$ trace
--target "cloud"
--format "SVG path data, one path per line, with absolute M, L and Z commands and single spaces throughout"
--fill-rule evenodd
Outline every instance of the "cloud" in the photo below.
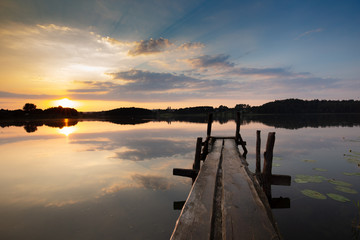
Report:
M 83 88 L 73 89 L 71 91 L 73 97 L 78 98 L 102 99 L 111 100 L 121 100 L 141 102 L 144 101 L 174 101 L 186 99 L 196 99 L 212 95 L 212 97 L 219 94 L 222 94 L 221 91 L 227 91 L 235 88 L 234 84 L 238 83 L 225 80 L 209 80 L 191 77 L 181 74 L 163 73 L 146 71 L 133 69 L 133 70 L 110 73 L 108 74 L 113 78 L 113 82 L 105 84 L 94 82 L 89 83 L 89 82 L 82 84 L 88 87 Z M 99 89 L 98 94 L 96 94 L 96 89 Z M 231 86 L 230 88 L 230 83 L 235 83 Z
M 296 37 L 295 40 L 297 40 L 307 35 L 320 32 L 324 31 L 324 29 L 320 28 L 312 30 L 311 30 L 303 33 Z
M 120 80 L 123 84 L 122 88 L 127 90 L 134 91 L 138 91 L 167 90 L 185 88 L 191 88 L 197 85 L 201 84 L 201 80 L 185 76 L 186 75 L 176 75 L 169 73 L 162 73 L 146 71 L 138 70 L 133 69 L 133 70 L 126 71 L 114 73 L 109 74 L 116 80 Z
M 72 31 L 73 29 L 69 27 L 65 26 L 59 26 L 54 24 L 50 24 L 46 25 L 37 24 L 38 27 L 42 29 L 52 31 L 50 30 L 61 31 Z
M 14 93 L 2 91 L 0 91 L 0 98 L 13 98 L 30 99 L 48 99 L 57 98 L 60 96 L 58 95 L 37 94 L 28 94 Z
M 212 55 L 214 56 L 208 55 L 204 55 L 196 58 L 188 59 L 187 62 L 194 68 L 206 68 L 210 67 L 223 68 L 229 68 L 234 67 L 234 64 L 228 61 L 229 57 L 229 55 L 219 54 L 217 55 Z
M 157 190 L 166 190 L 170 188 L 172 184 L 169 182 L 167 178 L 153 175 L 146 175 L 138 174 L 134 174 L 133 176 L 132 174 L 132 179 L 146 189 Z
M 190 43 L 185 43 L 180 45 L 178 48 L 180 50 L 188 50 L 202 48 L 206 46 L 202 43 L 198 42 L 191 43 L 193 42 L 188 42 Z
M 152 38 L 148 40 L 144 40 L 135 43 L 135 47 L 129 50 L 128 54 L 132 56 L 135 56 L 145 54 L 149 54 L 158 53 L 163 51 L 167 48 L 171 46 L 173 44 L 167 39 L 162 38 L 156 39 L 152 39 Z
M 253 75 L 263 77 L 280 77 L 278 78 L 287 77 L 301 77 L 310 75 L 310 73 L 297 73 L 290 70 L 292 69 L 288 67 L 272 68 L 252 68 L 238 67 L 233 69 L 228 73 L 232 74 L 241 75 Z
M 116 158 L 123 160 L 138 161 L 143 161 L 147 159 L 166 157 L 171 157 L 177 154 L 187 154 L 193 150 L 192 146 L 188 145 L 183 142 L 166 139 L 144 139 L 140 140 L 131 140 L 125 143 L 126 150 L 121 151 L 116 153 Z

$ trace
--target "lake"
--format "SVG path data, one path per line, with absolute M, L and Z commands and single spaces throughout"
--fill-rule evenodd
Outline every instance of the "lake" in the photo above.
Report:
M 0 130 L 0 183 L 2 191 L 0 197 L 0 239 L 169 239 L 180 212 L 174 208 L 174 202 L 185 201 L 191 187 L 191 179 L 172 175 L 172 168 L 191 168 L 195 153 L 196 138 L 206 136 L 207 123 L 150 121 L 139 124 L 120 124 L 102 121 L 78 121 L 64 120 L 60 123 L 3 124 Z M 290 208 L 272 209 L 283 239 L 360 239 L 360 126 L 358 115 L 337 117 L 333 115 L 311 115 L 292 118 L 272 117 L 244 119 L 241 126 L 241 136 L 247 143 L 249 168 L 255 172 L 255 154 L 256 130 L 261 130 L 262 150 L 263 153 L 268 132 L 277 132 L 274 151 L 273 173 L 292 176 L 291 186 L 272 186 L 272 198 L 290 198 Z M 231 120 L 213 123 L 213 135 L 235 135 L 235 122 Z

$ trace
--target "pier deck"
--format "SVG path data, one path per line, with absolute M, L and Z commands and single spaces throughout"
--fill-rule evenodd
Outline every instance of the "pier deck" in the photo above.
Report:
M 280 239 L 280 237 L 273 219 L 270 207 L 265 194 L 254 176 L 249 170 L 245 158 L 240 154 L 237 141 L 235 137 L 212 137 L 208 139 L 209 147 L 209 152 L 199 171 L 174 229 L 171 239 L 175 240 L 206 239 L 254 239 L 258 240 L 263 239 Z

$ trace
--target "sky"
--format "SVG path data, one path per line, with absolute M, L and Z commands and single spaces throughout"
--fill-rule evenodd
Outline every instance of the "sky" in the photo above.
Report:
M 82 111 L 95 111 L 134 106 L 152 109 L 169 107 L 214 106 L 224 105 L 230 107 L 240 104 L 260 105 L 266 102 L 290 98 L 338 100 L 352 99 L 360 101 L 360 0 L 333 1 L 329 0 L 292 0 L 248 0 L 177 0 L 0 0 L 0 109 L 21 109 L 26 102 L 35 103 L 39 109 L 61 105 L 74 107 Z M 57 101 L 66 97 L 67 101 Z

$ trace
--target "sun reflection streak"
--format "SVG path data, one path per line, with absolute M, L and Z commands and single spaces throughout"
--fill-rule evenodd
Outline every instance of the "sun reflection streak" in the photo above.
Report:
M 64 125 L 66 125 L 62 128 L 58 129 L 58 132 L 61 134 L 63 134 L 68 137 L 70 134 L 74 133 L 77 129 L 77 127 L 75 126 L 68 126 L 69 120 L 70 119 L 64 119 Z

